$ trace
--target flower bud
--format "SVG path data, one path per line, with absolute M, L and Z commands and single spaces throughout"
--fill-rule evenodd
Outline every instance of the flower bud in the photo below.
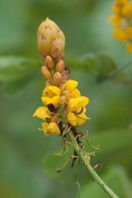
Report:
M 61 73 L 57 72 L 56 72 L 53 77 L 54 83 L 56 86 L 57 86 L 61 85 L 62 81 L 62 77 Z
M 63 95 L 60 99 L 60 104 L 63 105 L 67 102 L 65 95 L 64 97 Z
M 70 79 L 71 75 L 71 71 L 69 67 L 66 67 L 64 71 L 62 73 L 62 77 L 64 82 Z
M 61 39 L 57 39 L 53 41 L 51 45 L 51 55 L 55 60 L 59 60 L 64 57 L 64 48 L 65 42 Z
M 46 66 L 42 66 L 41 69 L 41 73 L 44 78 L 48 80 L 49 79 L 51 79 L 51 74 L 47 67 Z
M 51 55 L 54 59 L 58 60 L 62 58 L 64 54 L 65 38 L 64 34 L 63 33 L 57 25 L 51 20 L 47 18 L 44 22 L 41 23 L 38 29 L 38 47 L 41 54 L 44 57 L 48 55 Z
M 65 67 L 64 61 L 62 60 L 61 60 L 57 62 L 56 66 L 55 70 L 56 68 L 56 71 L 61 73 L 61 71 L 62 73 Z
M 47 67 L 50 69 L 54 68 L 54 63 L 51 57 L 50 56 L 46 56 L 45 60 L 44 60 Z

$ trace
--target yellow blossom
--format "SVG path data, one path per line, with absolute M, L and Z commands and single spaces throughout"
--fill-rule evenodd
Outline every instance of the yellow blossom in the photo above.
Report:
M 121 25 L 121 17 L 117 16 L 112 16 L 109 18 L 109 22 L 113 24 L 118 27 L 122 26 Z
M 120 30 L 122 29 L 116 28 L 113 30 L 114 39 L 115 38 L 120 41 L 124 42 L 126 40 L 126 36 L 125 31 Z
M 52 97 L 56 95 L 60 95 L 60 89 L 56 86 L 47 86 L 43 91 L 43 95 L 42 93 L 43 96 Z
M 127 51 L 130 53 L 132 53 L 132 42 L 128 42 L 126 45 Z
M 65 84 L 65 89 L 69 91 L 70 92 L 71 92 L 78 86 L 78 82 L 74 80 L 68 80 Z
M 70 98 L 75 98 L 80 97 L 80 91 L 78 89 L 74 89 L 70 94 Z
M 128 3 L 130 2 L 126 3 L 122 9 L 122 15 L 128 17 L 132 16 L 132 3 Z
M 128 0 L 115 0 L 114 5 L 112 9 L 114 13 L 114 15 L 109 18 L 109 22 L 113 24 L 114 24 L 115 28 L 114 26 L 113 34 L 114 38 L 122 42 L 126 42 L 129 43 L 130 39 L 132 39 L 132 1 Z M 126 46 L 129 52 L 131 53 L 131 45 L 129 44 L 126 44 Z
M 126 36 L 128 39 L 132 39 L 132 25 L 131 27 L 127 27 L 125 30 Z
M 41 119 L 45 120 L 49 118 L 51 118 L 51 114 L 47 107 L 46 107 L 40 106 L 42 107 L 38 107 L 33 115 L 35 117 L 41 118 Z
M 90 119 L 90 118 L 86 116 L 85 111 L 80 114 L 77 114 L 72 112 L 68 112 L 67 117 L 69 123 L 74 126 L 81 125 L 85 123 L 86 121 L 86 120 Z
M 72 98 L 69 100 L 69 104 L 68 108 L 69 106 L 69 111 L 76 112 L 74 111 L 78 112 L 79 111 L 89 103 L 89 98 L 88 98 L 84 96 L 81 96 L 77 98 Z
M 59 103 L 60 99 L 60 95 L 61 91 L 58 87 L 54 86 L 47 86 L 44 90 L 41 98 L 44 105 L 53 104 L 55 106 L 57 106 Z
M 49 123 L 46 122 L 42 123 L 42 128 L 44 131 L 44 133 L 46 136 L 50 134 L 51 132 L 51 134 L 55 134 L 60 135 L 60 130 L 58 126 L 55 122 L 51 122 Z

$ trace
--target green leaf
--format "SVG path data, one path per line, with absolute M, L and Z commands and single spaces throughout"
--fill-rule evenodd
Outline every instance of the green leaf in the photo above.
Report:
M 90 53 L 86 54 L 79 58 L 71 57 L 67 57 L 66 60 L 66 64 L 72 68 L 76 69 L 77 70 L 90 72 L 95 75 L 98 75 L 99 73 L 98 68 L 97 61 L 94 54 Z
M 0 81 L 2 90 L 7 93 L 12 94 L 24 89 L 22 88 L 27 85 L 33 79 L 35 79 L 39 72 L 39 68 L 40 64 L 37 60 L 29 58 L 16 56 L 3 56 L 1 57 L 0 58 Z
M 38 70 L 39 64 L 39 62 L 33 59 L 29 58 L 22 57 L 16 56 L 4 56 L 0 57 L 0 81 L 13 81 L 18 80 L 24 77 L 28 77 L 27 78 L 34 75 Z
M 116 166 L 118 167 L 113 167 L 109 169 L 109 170 L 102 178 L 105 182 L 119 197 L 124 198 L 130 198 L 130 187 L 128 178 L 124 170 L 119 166 L 120 167 Z M 94 181 L 84 187 L 84 189 L 82 189 L 81 198 L 93 197 L 96 198 L 105 198 L 109 197 L 101 188 L 98 184 L 94 183 L 96 182 Z
M 113 80 L 116 82 L 129 85 L 132 84 L 132 81 L 130 77 L 128 72 L 120 71 L 120 67 L 118 67 L 114 60 L 108 55 L 104 53 L 98 53 L 96 54 L 88 53 L 79 58 L 73 57 L 66 57 L 66 65 L 67 65 L 76 70 L 89 72 L 90 73 L 97 77 L 97 81 L 100 82 L 104 80 L 109 79 Z
M 117 65 L 116 64 L 112 58 L 106 54 L 102 53 L 96 54 L 89 53 L 84 55 L 80 58 L 76 58 L 70 57 L 66 59 L 67 64 L 74 68 L 78 70 L 85 71 L 89 72 L 97 76 L 102 77 L 108 77 L 111 73 L 117 69 Z
M 101 77 L 102 76 L 108 77 L 110 73 L 116 70 L 117 68 L 117 66 L 113 59 L 108 55 L 103 53 L 100 53 L 96 55 L 97 60 L 100 73 Z

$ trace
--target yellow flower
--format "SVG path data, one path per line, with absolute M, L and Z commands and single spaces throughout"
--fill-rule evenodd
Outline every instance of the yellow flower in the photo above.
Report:
M 49 118 L 51 118 L 51 114 L 47 107 L 38 107 L 33 115 L 35 117 L 41 118 L 41 119 L 45 120 Z
M 125 31 L 123 31 L 120 29 L 119 28 L 115 28 L 113 32 L 114 39 L 115 38 L 118 40 L 123 42 L 126 41 L 126 36 Z
M 57 106 L 59 104 L 60 98 L 60 93 L 61 91 L 58 87 L 54 86 L 47 86 L 44 90 L 41 98 L 43 103 L 43 104 L 47 105 L 50 104 L 54 104 L 52 105 Z
M 78 112 L 89 103 L 89 98 L 88 98 L 84 96 L 81 96 L 77 98 L 71 98 L 69 101 L 69 106 L 68 104 L 69 110 L 69 111 L 76 112 Z
M 85 113 L 86 111 L 85 107 L 88 103 L 89 102 L 89 98 L 88 98 L 84 96 L 82 96 L 75 98 L 71 98 L 69 101 L 68 108 L 69 112 L 67 114 L 67 118 L 68 122 L 74 126 L 81 125 L 88 119 L 89 119 L 86 115 Z
M 69 90 L 67 91 L 71 92 L 78 86 L 78 82 L 74 80 L 68 80 L 65 84 L 65 90 Z
M 125 30 L 126 36 L 129 40 L 130 39 L 132 38 L 132 26 L 127 27 Z
M 74 89 L 70 94 L 70 98 L 75 98 L 80 97 L 80 91 L 78 89 Z
M 127 51 L 130 53 L 132 53 L 132 42 L 128 42 L 126 45 Z
M 56 95 L 60 95 L 60 89 L 56 86 L 47 86 L 43 91 L 43 96 L 52 97 Z
M 50 133 L 60 135 L 60 130 L 58 126 L 55 122 L 49 122 L 51 123 L 44 122 L 43 124 L 42 122 L 42 127 L 44 131 L 44 133 L 47 137 Z
M 122 26 L 121 25 L 121 17 L 117 16 L 112 16 L 109 18 L 109 22 L 113 24 L 118 27 Z
M 132 3 L 129 3 L 129 2 L 125 4 L 122 9 L 122 15 L 128 17 L 132 16 Z
M 76 114 L 72 112 L 68 112 L 67 117 L 68 122 L 72 125 L 75 126 L 84 124 L 86 121 L 86 120 L 90 119 L 90 118 L 86 116 L 85 111 L 80 114 Z

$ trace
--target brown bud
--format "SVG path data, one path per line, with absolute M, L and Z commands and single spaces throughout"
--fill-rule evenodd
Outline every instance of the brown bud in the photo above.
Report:
M 51 55 L 55 60 L 59 60 L 64 57 L 64 47 L 65 43 L 64 40 L 60 39 L 57 39 L 53 41 L 51 45 Z
M 56 71 L 61 73 L 61 71 L 62 73 L 65 67 L 64 62 L 65 61 L 61 60 L 57 62 L 56 67 Z
M 66 98 L 70 96 L 70 94 L 68 90 L 64 90 L 66 91 L 63 91 L 63 94 Z
M 49 80 L 47 80 L 46 83 L 46 87 L 52 85 L 52 82 Z
M 41 23 L 38 29 L 38 47 L 42 56 L 44 57 L 48 55 L 50 55 L 54 58 L 57 59 L 61 59 L 63 57 L 64 51 L 65 41 L 65 37 L 63 33 L 59 27 L 58 27 L 56 23 L 55 23 L 51 20 L 47 18 L 44 22 Z
M 66 102 L 67 101 L 65 96 L 62 96 L 60 99 L 60 104 L 64 105 Z
M 63 81 L 66 81 L 70 79 L 71 75 L 71 71 L 69 67 L 66 67 L 64 71 L 63 70 L 62 75 Z
M 50 56 L 46 56 L 45 61 L 44 59 L 46 66 L 50 69 L 52 69 L 54 67 L 54 63 L 51 57 Z
M 50 79 L 51 78 L 51 74 L 47 67 L 46 66 L 42 66 L 41 68 L 41 72 L 42 76 L 46 79 Z
M 53 77 L 54 83 L 56 86 L 57 86 L 61 85 L 62 81 L 62 77 L 61 73 L 57 72 L 56 72 Z

